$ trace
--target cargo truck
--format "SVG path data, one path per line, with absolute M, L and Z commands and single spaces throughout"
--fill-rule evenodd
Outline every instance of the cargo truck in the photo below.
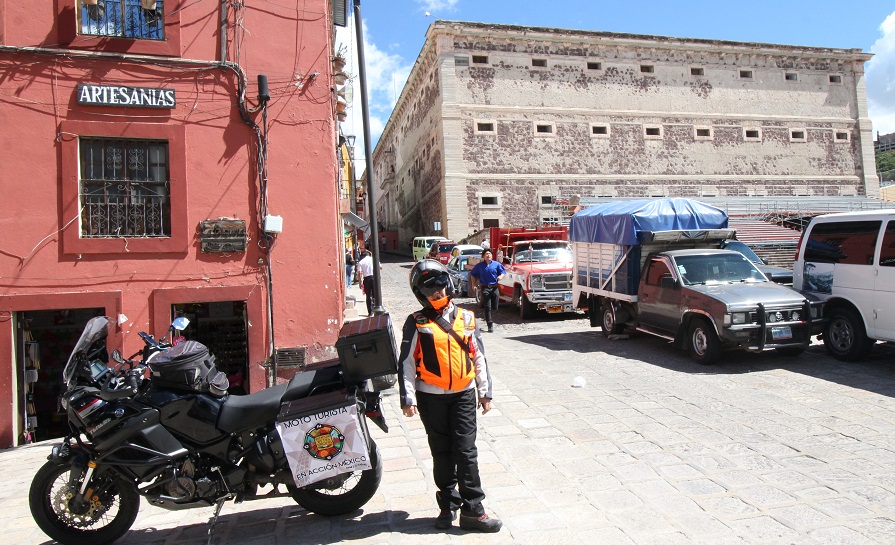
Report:
M 570 219 L 570 237 L 573 254 L 573 301 L 588 313 L 592 327 L 601 326 L 605 335 L 619 334 L 631 329 L 666 338 L 687 351 L 694 360 L 704 365 L 716 362 L 724 348 L 737 348 L 752 352 L 774 349 L 784 355 L 798 355 L 809 346 L 812 331 L 820 329 L 821 303 L 813 302 L 791 288 L 772 282 L 739 252 L 720 249 L 721 241 L 736 237 L 724 211 L 690 199 L 649 199 L 606 203 L 579 212 Z

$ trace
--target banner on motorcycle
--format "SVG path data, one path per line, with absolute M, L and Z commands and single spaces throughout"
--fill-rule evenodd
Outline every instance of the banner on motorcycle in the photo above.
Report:
M 352 402 L 344 406 L 332 408 L 311 414 L 297 415 L 278 419 L 276 426 L 282 440 L 284 451 L 297 486 L 302 487 L 343 473 L 371 469 L 370 459 L 365 438 L 358 419 L 357 405 Z

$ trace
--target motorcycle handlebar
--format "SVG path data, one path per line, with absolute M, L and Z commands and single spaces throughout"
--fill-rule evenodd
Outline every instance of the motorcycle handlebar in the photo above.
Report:
M 106 386 L 101 389 L 100 396 L 104 401 L 111 401 L 135 395 L 139 390 L 139 380 L 142 376 L 145 370 L 145 366 L 139 365 L 125 375 L 125 386 L 111 389 Z

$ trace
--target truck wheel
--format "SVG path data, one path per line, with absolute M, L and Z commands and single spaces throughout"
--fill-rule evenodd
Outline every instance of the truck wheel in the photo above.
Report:
M 712 325 L 706 319 L 696 318 L 690 323 L 688 336 L 689 346 L 689 352 L 692 359 L 701 364 L 708 365 L 715 363 L 720 355 L 721 348 L 720 341 Z
M 475 295 L 476 303 L 479 308 L 484 308 L 484 300 L 481 287 L 477 284 L 475 290 Z
M 621 334 L 624 330 L 624 325 L 617 324 L 615 315 L 610 305 L 603 305 L 601 308 L 601 316 L 602 320 L 601 323 L 603 334 L 607 337 L 613 334 Z
M 529 319 L 533 316 L 534 312 L 534 308 L 533 304 L 529 301 L 524 292 L 519 289 L 519 298 L 518 296 L 519 303 L 520 315 L 521 319 Z
M 841 361 L 853 362 L 863 358 L 867 355 L 872 347 L 873 343 L 867 336 L 862 320 L 849 308 L 836 308 L 831 312 L 824 332 L 823 341 L 826 349 L 832 356 Z

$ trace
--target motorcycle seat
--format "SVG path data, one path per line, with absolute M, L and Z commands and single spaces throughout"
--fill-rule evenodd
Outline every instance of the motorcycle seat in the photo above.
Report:
M 330 373 L 333 377 L 319 371 L 312 370 L 296 373 L 287 384 L 282 384 L 247 395 L 238 396 L 232 395 L 225 400 L 221 409 L 218 421 L 218 428 L 224 432 L 231 433 L 259 427 L 276 419 L 281 407 L 281 403 L 306 397 L 311 391 L 314 386 L 325 380 L 333 380 L 338 377 L 338 369 L 333 369 Z
M 274 420 L 279 411 L 282 397 L 289 385 L 281 384 L 247 395 L 231 395 L 223 402 L 218 420 L 218 428 L 223 431 L 229 433 L 237 432 L 260 426 L 267 422 Z

